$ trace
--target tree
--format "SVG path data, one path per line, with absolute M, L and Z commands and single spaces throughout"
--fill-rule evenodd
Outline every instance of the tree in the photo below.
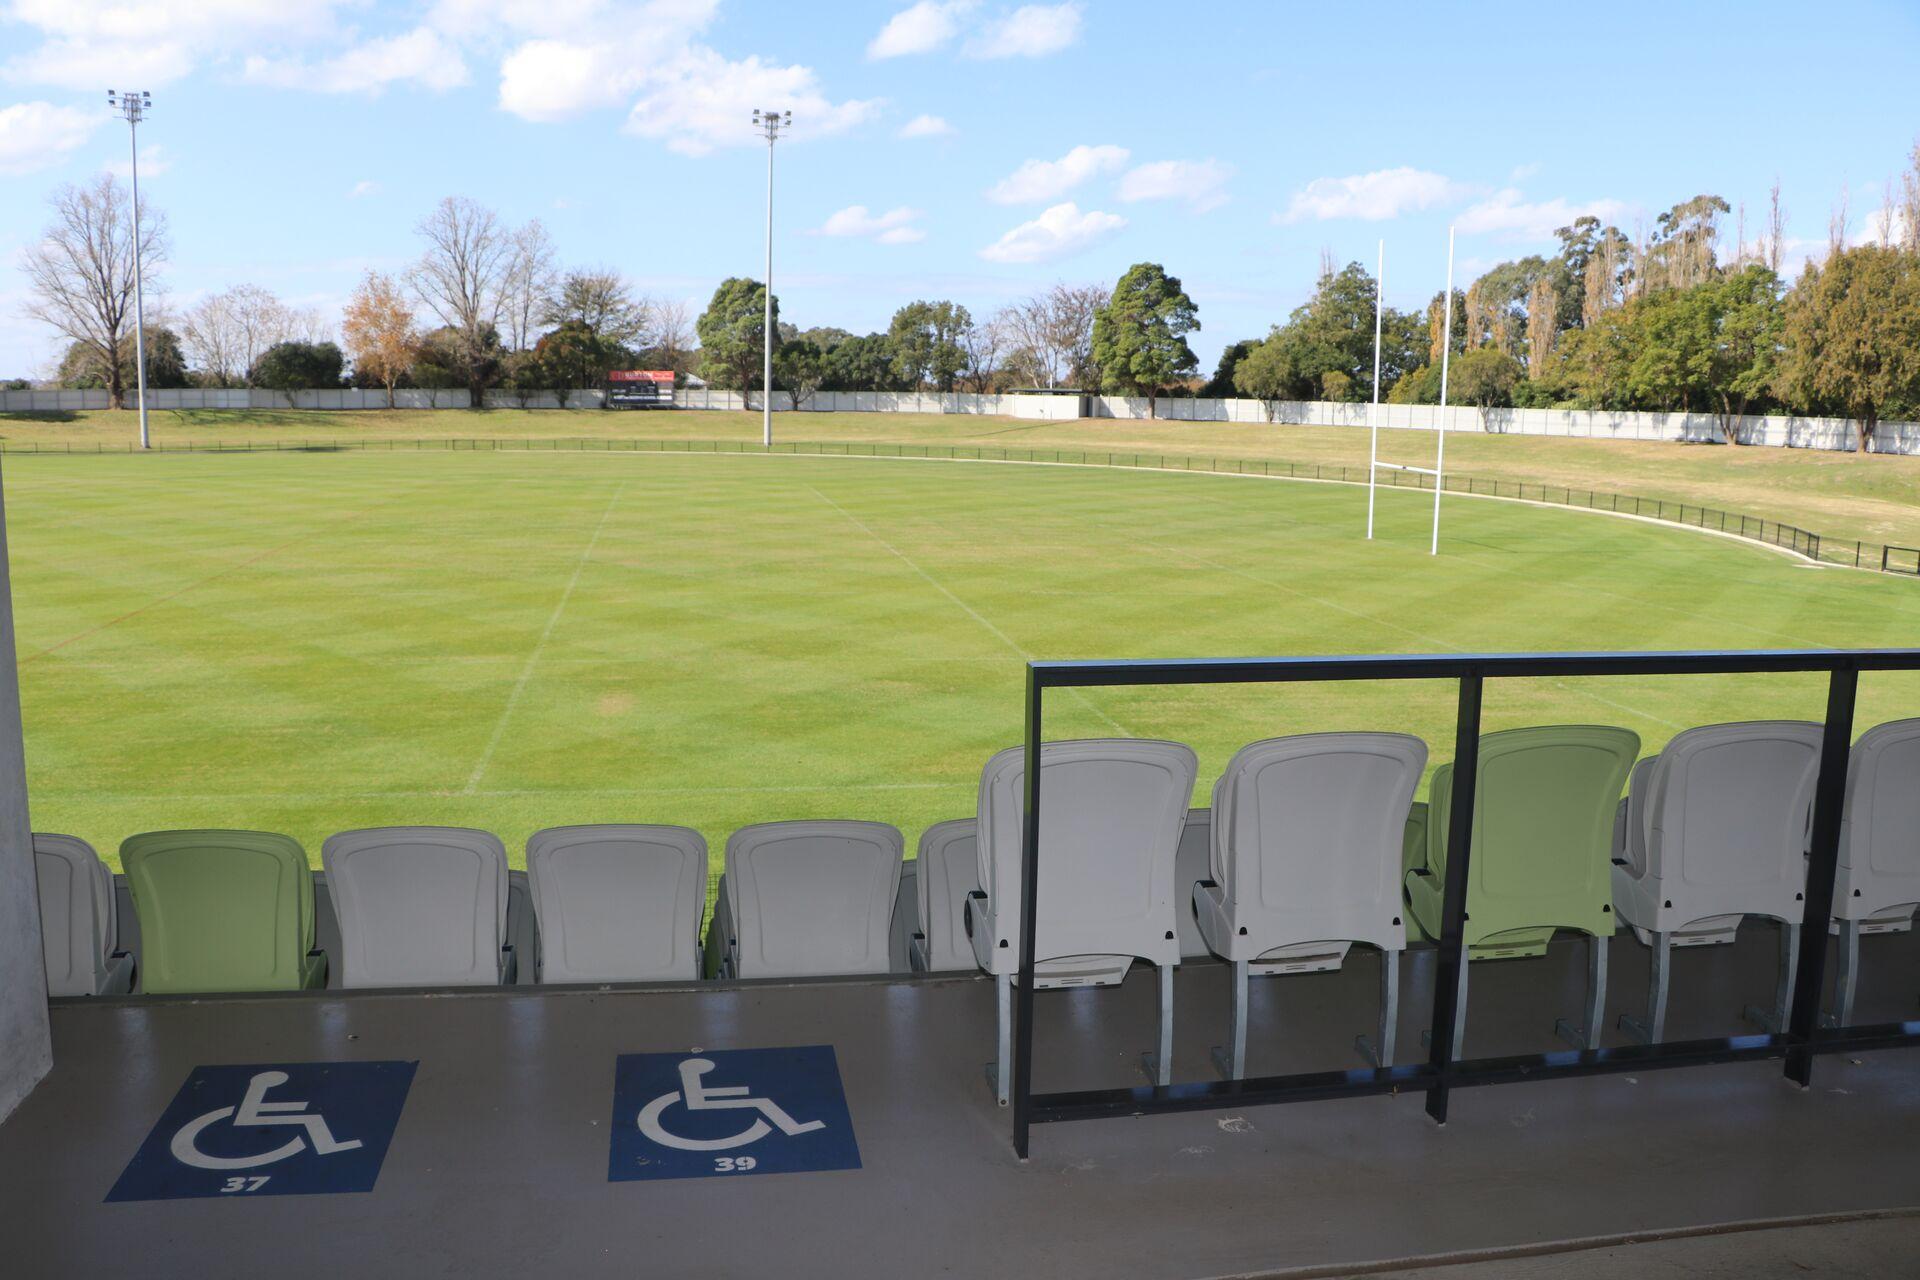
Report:
M 109 369 L 96 350 L 86 343 L 70 342 L 55 377 L 60 386 L 77 389 L 107 389 L 116 375 L 124 386 L 137 378 L 133 347 L 133 333 L 124 336 L 117 353 L 117 370 Z M 149 389 L 172 389 L 189 386 L 188 367 L 179 339 L 170 327 L 150 323 L 146 328 L 146 382 Z
M 337 387 L 341 383 L 345 357 L 340 348 L 332 342 L 282 342 L 268 349 L 250 372 L 251 385 L 286 393 L 290 408 L 293 403 L 293 393 L 298 390 Z
M 648 306 L 616 271 L 606 268 L 569 271 L 554 293 L 543 304 L 540 316 L 541 323 L 556 326 L 571 323 L 579 325 L 602 342 L 628 347 L 638 346 L 645 335 L 648 322 Z
M 820 386 L 824 373 L 824 354 L 816 344 L 802 337 L 792 341 L 781 343 L 776 350 L 774 372 L 777 385 L 788 393 L 792 409 L 798 411 Z
M 471 407 L 483 405 L 483 392 L 499 368 L 500 345 L 497 326 L 502 304 L 502 286 L 512 261 L 514 244 L 492 211 L 465 197 L 446 197 L 416 228 L 428 245 L 422 257 L 408 272 L 408 283 L 450 334 L 451 340 L 444 353 L 469 390 Z
M 637 357 L 630 348 L 596 333 L 585 321 L 570 319 L 543 335 L 534 350 L 538 366 L 545 376 L 547 386 L 558 390 L 587 389 L 603 384 L 610 369 L 630 366 Z
M 744 399 L 761 378 L 766 290 L 762 283 L 738 276 L 722 281 L 695 325 L 702 353 L 702 376 L 718 387 L 741 390 Z M 778 302 L 776 295 L 773 306 L 777 326 Z
M 1833 253 L 1820 267 L 1809 266 L 1787 303 L 1784 332 L 1786 350 L 1780 386 L 1804 404 L 1836 406 L 1858 423 L 1857 451 L 1868 452 L 1875 426 L 1887 407 L 1920 402 L 1920 257 L 1885 246 L 1866 245 Z
M 960 338 L 972 327 L 971 317 L 965 307 L 945 300 L 936 302 L 914 301 L 895 312 L 887 332 L 896 372 L 902 382 L 915 390 L 925 386 L 940 392 L 951 392 L 956 376 L 966 365 L 966 352 Z
M 390 277 L 370 270 L 347 304 L 343 316 L 342 335 L 356 372 L 385 388 L 388 408 L 395 407 L 395 387 L 414 363 L 419 342 L 412 309 L 402 291 Z
M 1717 403 L 1723 434 L 1728 443 L 1738 443 L 1737 422 L 1747 414 L 1750 405 L 1768 396 L 1779 377 L 1779 360 L 1785 329 L 1785 316 L 1777 274 L 1757 261 L 1741 271 L 1701 287 L 1702 304 L 1707 308 L 1714 338 L 1709 357 L 1708 386 Z
M 286 341 L 325 341 L 326 327 L 316 312 L 290 307 L 272 292 L 258 285 L 242 284 L 202 299 L 182 317 L 182 338 L 194 367 L 200 371 L 204 383 L 215 386 L 246 386 L 247 372 L 270 346 Z
M 505 343 L 513 351 L 529 350 L 535 343 L 534 328 L 554 289 L 555 254 L 551 240 L 543 224 L 535 218 L 513 233 L 501 284 L 503 317 L 506 325 Z
M 856 392 L 892 391 L 901 389 L 886 335 L 873 334 L 862 337 L 848 337 L 825 350 L 820 389 L 833 391 Z
M 125 408 L 125 379 L 117 356 L 134 324 L 135 260 L 131 202 L 125 189 L 109 174 L 89 186 L 63 185 L 50 199 L 55 216 L 38 243 L 26 253 L 25 267 L 31 295 L 24 314 L 53 328 L 69 341 L 84 346 L 104 372 L 112 408 Z M 140 237 L 141 285 L 157 312 L 157 274 L 168 255 L 167 220 L 158 210 L 142 207 Z
M 1704 282 L 1717 273 L 1715 247 L 1719 234 L 1719 218 L 1731 211 L 1728 202 L 1719 196 L 1702 194 L 1676 205 L 1659 216 L 1642 265 L 1643 287 L 1687 289 Z
M 1185 335 L 1200 329 L 1196 308 L 1177 278 L 1170 277 L 1158 263 L 1140 263 L 1130 267 L 1117 284 L 1108 302 L 1097 311 L 1093 322 L 1091 357 L 1100 370 L 1103 389 L 1147 397 L 1151 419 L 1161 387 L 1198 366 Z
M 1004 308 L 986 321 L 969 327 L 961 336 L 960 340 L 964 355 L 963 378 L 969 389 L 976 394 L 988 394 L 995 390 L 1001 371 L 1001 358 L 1009 339 L 1008 310 Z
M 672 370 L 678 376 L 683 377 L 692 371 L 698 363 L 693 322 L 689 305 L 683 299 L 654 299 L 646 303 L 649 321 L 648 344 L 639 356 L 641 360 L 652 367 Z
M 1483 430 L 1487 425 L 1490 408 L 1510 405 L 1513 391 L 1522 378 L 1523 370 L 1517 359 L 1494 346 L 1482 346 L 1469 351 L 1453 361 L 1449 374 L 1449 394 L 1461 402 L 1475 404 L 1481 411 Z

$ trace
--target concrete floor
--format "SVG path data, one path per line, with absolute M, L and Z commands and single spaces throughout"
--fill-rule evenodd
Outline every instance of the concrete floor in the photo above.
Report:
M 1434 1275 L 1545 1275 L 1538 1259 L 1483 1260 L 1487 1252 L 1920 1207 L 1920 1055 L 1908 1049 L 1820 1059 L 1813 1091 L 1790 1087 L 1772 1062 L 1457 1091 L 1447 1127 L 1432 1126 L 1414 1096 L 1037 1127 L 1030 1163 L 1017 1162 L 981 1071 L 993 1044 L 992 986 L 964 977 L 643 991 L 517 990 L 435 995 L 327 992 L 265 999 L 61 1002 L 54 1010 L 56 1070 L 0 1130 L 0 1253 L 10 1276 L 302 1276 L 824 1276 L 920 1274 L 1176 1277 L 1354 1273 L 1482 1257 Z M 103 1199 L 194 1066 L 383 1059 L 419 1061 L 377 1185 L 370 1193 L 104 1203 Z M 857 1170 L 608 1182 L 614 1060 L 620 1054 L 813 1044 L 833 1045 L 862 1162 Z M 1798 1256 L 1894 1275 L 1874 1260 L 1912 1258 L 1911 1219 L 1864 1225 L 1719 1235 L 1560 1254 L 1554 1275 L 1773 1275 Z M 1251 1040 L 1257 1072 L 1350 1066 L 1349 1040 L 1372 1023 L 1378 970 L 1357 955 L 1344 972 L 1256 982 Z M 1042 994 L 1035 1084 L 1042 1089 L 1133 1084 L 1133 1058 L 1152 1043 L 1153 982 L 1143 969 L 1121 990 Z M 1542 959 L 1475 965 L 1468 1053 L 1493 1054 L 1551 1049 L 1553 1016 L 1577 1009 L 1584 980 L 1582 949 L 1569 943 Z M 1771 992 L 1776 941 L 1762 928 L 1733 946 L 1678 957 L 1670 1032 L 1676 1039 L 1741 1030 L 1737 1008 Z M 1200 1079 L 1225 1024 L 1226 970 L 1196 963 L 1178 972 L 1176 1079 Z M 1912 1017 L 1920 984 L 1920 938 L 1869 939 L 1858 1021 Z M 1613 943 L 1609 1022 L 1642 1002 L 1646 951 L 1624 936 Z M 1406 957 L 1401 1060 L 1414 1060 L 1431 985 L 1431 955 Z

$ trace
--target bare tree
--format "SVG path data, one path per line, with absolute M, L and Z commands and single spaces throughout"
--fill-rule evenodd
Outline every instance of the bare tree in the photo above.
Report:
M 327 339 L 329 327 L 316 310 L 290 307 L 268 289 L 244 283 L 205 298 L 189 309 L 181 319 L 181 339 L 190 364 L 218 386 L 251 386 L 251 372 L 259 357 L 272 346 L 289 341 L 315 342 Z
M 1550 365 L 1558 333 L 1559 293 L 1544 273 L 1534 282 L 1527 304 L 1527 371 L 1530 378 L 1543 380 Z
M 982 394 L 991 393 L 995 377 L 999 370 L 1002 355 L 1009 342 L 1011 327 L 1007 318 L 1012 308 L 1005 308 L 982 322 L 971 326 L 961 334 L 960 340 L 965 356 L 965 365 L 961 376 L 971 391 Z
M 414 313 L 401 289 L 389 277 L 370 270 L 345 309 L 342 328 L 347 350 L 358 374 L 378 382 L 386 391 L 388 408 L 394 408 L 394 388 L 416 357 L 419 338 L 414 323 Z
M 1909 252 L 1920 254 L 1920 140 L 1916 140 L 1910 153 L 1907 167 L 1900 177 L 1900 243 Z
M 1787 212 L 1782 202 L 1780 182 L 1777 177 L 1770 192 L 1766 255 L 1767 267 L 1777 275 L 1782 269 Z
M 130 333 L 134 300 L 134 237 L 131 201 L 125 189 L 109 174 L 87 187 L 64 185 L 50 198 L 55 217 L 38 244 L 27 252 L 25 265 L 32 296 L 24 313 L 48 325 L 92 355 L 105 375 L 112 408 L 124 408 L 125 384 L 121 353 L 131 349 Z M 165 262 L 168 250 L 165 216 L 151 208 L 143 210 L 140 242 L 142 285 L 152 295 L 159 267 Z
M 513 256 L 513 241 L 491 210 L 465 197 L 446 197 L 416 230 L 427 242 L 426 252 L 407 274 L 408 284 L 450 332 L 453 353 L 467 382 L 473 407 L 481 407 L 483 391 L 494 370 L 503 283 Z
M 1057 283 L 1048 295 L 1051 319 L 1049 340 L 1062 357 L 1067 375 L 1075 385 L 1087 389 L 1098 389 L 1098 370 L 1092 358 L 1092 334 L 1095 316 L 1110 300 L 1110 289 L 1098 284 L 1070 286 Z
M 534 346 L 537 338 L 535 329 L 554 289 L 556 272 L 554 247 L 545 227 L 535 218 L 513 233 L 509 260 L 504 274 L 502 286 L 506 344 L 513 351 L 527 350 Z
M 1850 190 L 1844 183 L 1839 201 L 1830 214 L 1829 227 L 1829 254 L 1838 254 L 1847 248 L 1847 225 L 1850 214 Z
M 692 309 L 686 299 L 654 298 L 646 300 L 649 328 L 647 343 L 662 364 L 679 374 L 690 368 L 696 341 Z

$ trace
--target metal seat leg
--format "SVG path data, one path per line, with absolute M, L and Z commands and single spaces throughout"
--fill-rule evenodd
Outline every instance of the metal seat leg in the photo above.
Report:
M 1011 1010 L 1011 975 L 996 975 L 997 1021 L 997 1044 L 996 1061 L 987 1068 L 988 1078 L 995 1091 L 998 1105 L 1007 1106 L 1010 1102 Z
M 1743 1010 L 1743 1017 L 1771 1034 L 1778 1034 L 1785 1029 L 1796 976 L 1801 930 L 1800 923 L 1784 924 L 1781 931 L 1781 956 L 1777 989 L 1771 1010 L 1748 1004 Z
M 1210 1056 L 1216 1069 L 1223 1079 L 1236 1080 L 1245 1078 L 1246 1046 L 1250 962 L 1241 960 L 1230 963 L 1232 987 L 1228 1042 L 1227 1046 L 1213 1046 Z
M 1623 1013 L 1619 1020 L 1619 1027 L 1634 1039 L 1646 1044 L 1657 1044 L 1663 1040 L 1667 1003 L 1671 949 L 1671 933 L 1655 931 L 1652 935 L 1648 1005 L 1647 1017 L 1643 1020 Z
M 1151 1082 L 1157 1086 L 1165 1086 L 1171 1084 L 1171 1069 L 1173 1018 L 1173 965 L 1157 965 L 1159 989 L 1158 1042 L 1156 1051 L 1142 1056 L 1142 1066 Z
M 1362 1059 L 1376 1068 L 1392 1066 L 1395 1055 L 1398 1013 L 1398 997 L 1400 952 L 1384 949 L 1381 953 L 1381 1007 L 1377 1038 L 1372 1040 L 1364 1034 L 1355 1038 L 1355 1047 Z
M 1835 990 L 1836 1012 L 1825 1016 L 1821 1020 L 1823 1025 L 1844 1027 L 1852 1024 L 1858 977 L 1861 922 L 1857 920 L 1842 920 L 1840 924 Z
M 1608 979 L 1607 959 L 1609 938 L 1598 934 L 1588 935 L 1588 993 L 1584 1024 L 1577 1027 L 1564 1018 L 1556 1022 L 1556 1032 L 1562 1040 L 1581 1050 L 1599 1049 Z

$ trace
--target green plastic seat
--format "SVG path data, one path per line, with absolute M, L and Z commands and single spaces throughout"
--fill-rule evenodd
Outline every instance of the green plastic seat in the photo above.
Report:
M 269 833 L 221 830 L 185 830 L 142 833 L 124 840 L 120 854 L 141 930 L 141 990 L 154 994 L 300 990 L 325 985 L 326 957 L 315 952 L 314 887 L 304 848 L 290 837 Z
M 1604 940 L 1616 930 L 1611 898 L 1611 850 L 1616 807 L 1640 746 L 1639 736 L 1626 729 L 1601 726 L 1540 726 L 1482 735 L 1464 939 L 1474 960 L 1541 955 L 1556 929 L 1576 930 Z M 1429 936 L 1440 936 L 1453 766 L 1447 763 L 1434 773 L 1428 801 L 1425 866 L 1410 868 L 1405 877 L 1411 915 Z

